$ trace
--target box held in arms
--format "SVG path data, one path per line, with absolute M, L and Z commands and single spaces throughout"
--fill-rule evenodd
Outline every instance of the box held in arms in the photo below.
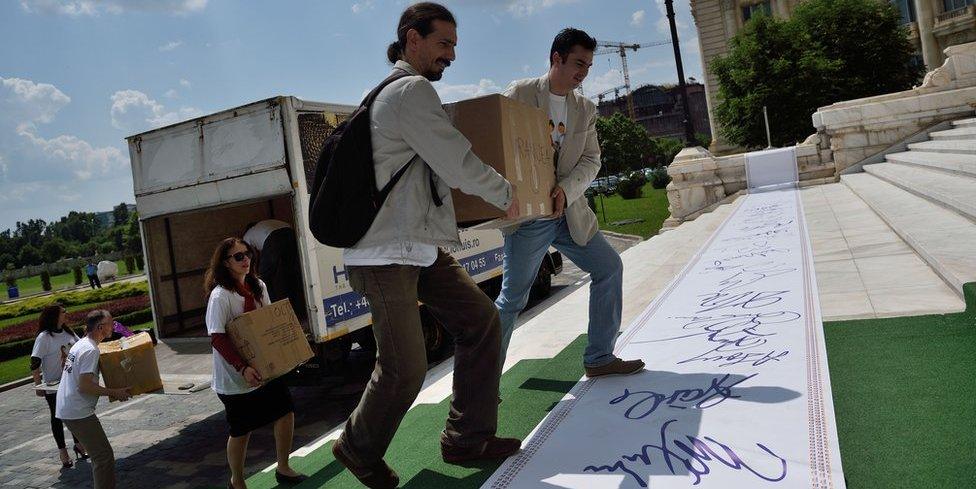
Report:
M 473 152 L 485 163 L 491 166 L 514 185 L 520 205 L 521 217 L 515 220 L 504 219 L 506 213 L 476 196 L 471 196 L 457 190 L 452 190 L 452 195 L 457 222 L 465 226 L 484 228 L 495 228 L 518 222 L 546 216 L 552 213 L 552 201 L 550 194 L 555 185 L 555 169 L 547 115 L 542 110 L 498 94 L 494 94 L 445 105 L 445 109 L 457 129 L 471 142 Z
M 314 356 L 300 324 L 288 299 L 284 299 L 237 317 L 227 325 L 227 332 L 243 358 L 249 365 L 256 369 L 263 379 L 267 381 L 285 374 Z
M 99 369 L 105 386 L 109 388 L 118 388 L 129 387 L 131 395 L 136 395 L 161 390 L 163 386 L 158 367 L 151 337 L 148 333 L 138 333 L 132 336 L 113 341 L 100 343 Z

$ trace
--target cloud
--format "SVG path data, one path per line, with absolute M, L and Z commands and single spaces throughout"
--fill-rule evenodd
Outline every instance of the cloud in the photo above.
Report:
M 49 140 L 37 135 L 36 128 L 33 124 L 23 124 L 18 130 L 18 134 L 26 138 L 33 146 L 52 159 L 69 163 L 75 176 L 80 180 L 88 180 L 94 173 L 104 174 L 127 165 L 129 160 L 123 154 L 121 150 L 115 147 L 94 147 L 89 143 L 75 136 L 61 135 Z
M 30 122 L 48 123 L 52 121 L 59 110 L 70 103 L 71 99 L 65 94 L 53 85 L 44 83 L 36 83 L 30 80 L 15 78 L 6 78 L 0 77 L 0 85 L 3 96 L 0 100 L 0 107 L 8 120 L 13 120 L 15 124 Z
M 507 0 L 505 9 L 515 17 L 527 17 L 551 7 L 562 4 L 567 4 L 576 3 L 580 0 Z
M 646 14 L 645 10 L 638 10 L 631 15 L 631 19 L 630 24 L 632 26 L 638 27 L 642 26 L 645 18 L 645 14 Z
M 611 68 L 606 72 L 595 77 L 587 77 L 583 84 L 585 96 L 593 98 L 600 93 L 621 86 L 624 82 L 622 73 L 619 69 Z M 620 93 L 625 93 L 622 89 Z
M 179 96 L 178 92 L 174 89 L 168 89 L 164 94 L 165 97 L 173 99 L 178 98 L 179 98 Z
M 191 82 L 185 79 L 180 79 L 179 82 L 180 86 L 184 87 L 185 88 L 191 88 Z
M 183 41 L 171 41 L 159 47 L 158 50 L 161 52 L 165 52 L 172 51 L 179 47 L 183 44 Z
M 208 0 L 21 0 L 20 4 L 24 11 L 31 13 L 62 15 L 74 17 L 87 16 L 96 16 L 104 12 L 117 15 L 128 12 L 149 12 L 179 14 L 184 14 L 201 11 L 206 7 Z
M 432 84 L 444 103 L 447 103 L 499 92 L 503 89 L 490 79 L 482 79 L 476 84 L 467 84 L 451 85 L 439 81 Z
M 363 1 L 355 3 L 351 6 L 351 9 L 354 14 L 357 14 L 361 12 L 366 10 L 370 10 L 374 9 L 374 0 L 363 0 Z
M 111 116 L 112 124 L 116 128 L 132 132 L 161 127 L 203 115 L 201 110 L 191 107 L 181 107 L 174 111 L 168 111 L 164 105 L 151 98 L 141 91 L 128 89 L 115 92 L 112 96 Z
M 670 32 L 670 26 L 668 21 L 666 8 L 664 0 L 654 0 L 661 17 L 656 21 L 656 27 L 659 32 L 669 34 Z M 679 31 L 688 31 L 690 15 L 690 9 L 687 12 L 684 5 L 680 5 L 675 8 L 675 20 L 676 26 Z

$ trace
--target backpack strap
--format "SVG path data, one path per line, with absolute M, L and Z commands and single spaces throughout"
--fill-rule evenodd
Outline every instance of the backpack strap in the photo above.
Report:
M 396 183 L 400 180 L 403 175 L 419 155 L 415 153 L 413 157 L 391 177 L 390 181 L 374 196 L 374 208 L 378 209 L 386 199 Z M 401 68 L 394 68 L 400 72 L 392 74 L 385 79 L 365 97 L 360 106 L 369 110 L 381 91 L 391 83 L 402 78 L 413 75 Z M 429 177 L 432 199 L 436 206 L 439 207 L 443 205 L 443 201 L 436 192 L 433 179 L 433 173 L 428 164 Z

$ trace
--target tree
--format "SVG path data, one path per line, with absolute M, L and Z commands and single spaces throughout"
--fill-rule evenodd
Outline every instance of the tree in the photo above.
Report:
M 616 113 L 612 116 L 598 118 L 596 126 L 601 149 L 601 162 L 608 172 L 617 173 L 630 169 L 638 169 L 642 167 L 646 158 L 650 156 L 650 139 L 644 127 L 632 121 L 620 113 Z
M 18 257 L 19 264 L 22 266 L 36 265 L 42 262 L 42 258 L 40 252 L 33 245 L 27 244 L 21 250 Z
M 142 249 L 141 237 L 138 216 L 138 212 L 134 212 L 130 215 L 125 237 L 125 247 L 129 252 L 141 254 Z
M 59 238 L 50 238 L 45 241 L 41 248 L 40 252 L 41 256 L 45 262 L 50 263 L 56 262 L 67 255 L 68 251 L 66 243 Z
M 112 240 L 116 251 L 125 251 L 124 242 L 124 235 L 122 227 L 116 227 L 112 233 Z
M 654 158 L 654 167 L 661 167 L 670 165 L 676 155 L 683 149 L 684 145 L 680 139 L 669 137 L 651 138 L 651 153 Z
M 716 116 L 722 127 L 722 136 L 730 143 L 747 147 L 767 146 L 762 106 L 768 107 L 772 145 L 781 146 L 801 141 L 814 132 L 810 116 L 819 108 L 836 102 L 908 89 L 919 78 L 920 70 L 911 64 L 912 49 L 896 8 L 891 3 L 874 0 L 810 0 L 799 4 L 791 19 L 782 21 L 761 14 L 747 22 L 742 32 L 731 40 L 729 55 L 714 62 L 714 71 L 719 83 L 720 102 L 716 109 Z
M 114 225 L 121 225 L 127 223 L 129 218 L 129 212 L 127 204 L 123 202 L 113 208 L 113 219 Z

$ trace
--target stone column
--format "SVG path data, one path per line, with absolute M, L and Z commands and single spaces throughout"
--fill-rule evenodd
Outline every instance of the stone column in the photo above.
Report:
M 915 7 L 917 18 L 917 24 L 923 59 L 927 71 L 931 71 L 939 67 L 943 62 L 942 54 L 940 50 L 935 36 L 933 33 L 934 24 L 937 13 L 941 10 L 935 3 L 941 0 L 914 0 Z

